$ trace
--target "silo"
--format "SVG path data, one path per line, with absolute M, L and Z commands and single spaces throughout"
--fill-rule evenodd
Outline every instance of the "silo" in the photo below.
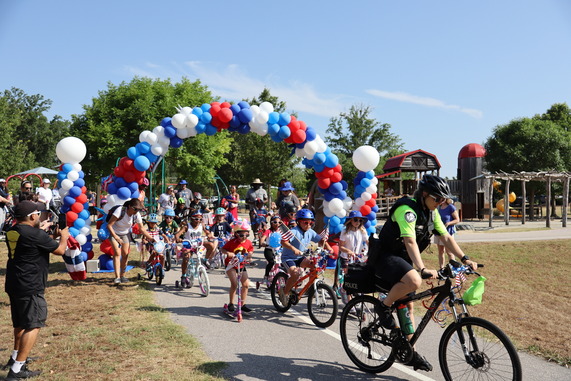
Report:
M 462 219 L 473 218 L 483 219 L 487 208 L 489 208 L 488 195 L 488 179 L 469 180 L 475 177 L 481 175 L 484 165 L 485 149 L 480 145 L 476 143 L 471 143 L 464 146 L 460 151 L 458 157 L 458 180 L 460 180 L 461 186 Z

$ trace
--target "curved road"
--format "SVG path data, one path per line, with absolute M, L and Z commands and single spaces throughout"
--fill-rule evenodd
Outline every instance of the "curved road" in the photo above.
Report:
M 274 381 L 309 380 L 343 380 L 366 379 L 397 380 L 443 380 L 437 358 L 438 341 L 443 331 L 435 323 L 431 322 L 418 343 L 417 350 L 428 358 L 435 369 L 431 372 L 415 372 L 410 368 L 397 363 L 386 372 L 376 375 L 367 374 L 356 368 L 345 354 L 338 333 L 338 320 L 329 328 L 321 329 L 314 326 L 307 314 L 306 299 L 302 299 L 299 304 L 285 314 L 276 312 L 267 293 L 255 291 L 255 283 L 250 286 L 248 305 L 256 311 L 240 323 L 230 320 L 222 311 L 223 304 L 227 302 L 229 282 L 221 270 L 211 270 L 209 276 L 212 286 L 211 295 L 205 298 L 200 296 L 198 287 L 182 290 L 174 289 L 174 281 L 180 277 L 179 266 L 167 273 L 163 286 L 155 287 L 157 303 L 170 311 L 173 321 L 185 327 L 189 333 L 199 340 L 208 356 L 213 360 L 228 363 L 223 376 L 233 380 L 270 380 Z M 498 233 L 462 232 L 457 235 L 458 241 L 479 241 L 536 239 L 554 239 L 571 238 L 571 228 L 549 230 L 551 231 Z M 571 370 L 550 363 L 521 352 L 525 380 L 571 380 Z M 264 262 L 262 250 L 255 250 L 256 266 L 248 269 L 251 279 L 258 280 L 262 278 Z

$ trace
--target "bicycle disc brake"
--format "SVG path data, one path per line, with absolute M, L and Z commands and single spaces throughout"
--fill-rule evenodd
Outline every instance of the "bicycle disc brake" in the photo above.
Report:
M 392 353 L 398 361 L 405 364 L 412 360 L 413 355 L 414 351 L 410 343 L 401 331 L 396 329 L 391 332 L 391 336 L 393 340 Z

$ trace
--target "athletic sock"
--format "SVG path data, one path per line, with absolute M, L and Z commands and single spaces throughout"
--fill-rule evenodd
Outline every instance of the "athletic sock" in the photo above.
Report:
M 12 353 L 11 358 L 15 361 L 17 357 L 18 351 L 19 350 L 13 350 Z
M 22 367 L 24 366 L 25 362 L 26 361 L 15 361 L 11 368 L 11 370 L 15 373 L 19 373 Z

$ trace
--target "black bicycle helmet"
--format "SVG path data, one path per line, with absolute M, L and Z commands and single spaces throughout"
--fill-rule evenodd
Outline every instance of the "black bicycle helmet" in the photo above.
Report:
M 452 197 L 450 189 L 446 181 L 442 178 L 438 176 L 427 174 L 425 174 L 419 184 L 419 188 L 424 191 L 432 195 L 442 197 L 447 199 Z

